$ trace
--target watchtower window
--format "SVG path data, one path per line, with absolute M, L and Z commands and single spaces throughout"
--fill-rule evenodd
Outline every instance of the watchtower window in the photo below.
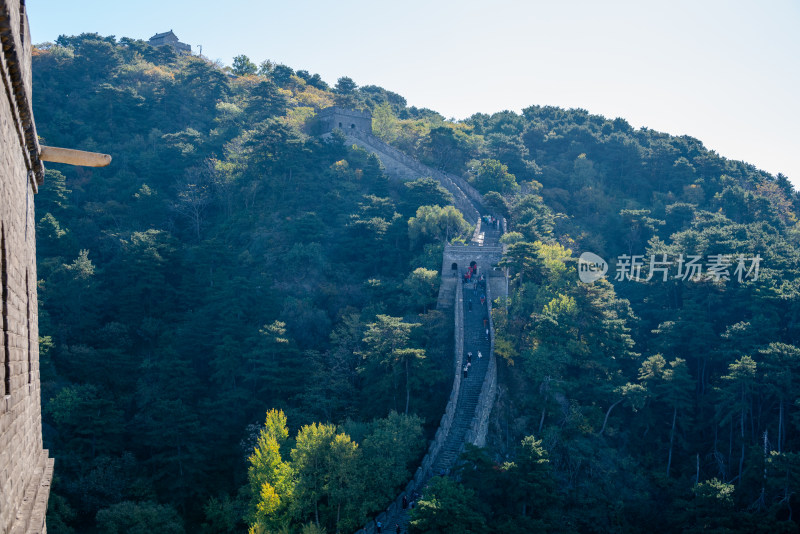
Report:
M 453 262 L 451 266 L 451 270 L 455 271 L 459 268 L 458 267 L 457 263 Z
M 342 128 L 343 125 L 342 122 L 339 122 L 338 124 L 339 128 Z
M 351 129 L 355 129 L 355 124 L 352 124 L 350 125 Z

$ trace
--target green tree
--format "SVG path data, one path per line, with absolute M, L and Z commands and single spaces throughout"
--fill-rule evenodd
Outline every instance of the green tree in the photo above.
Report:
M 747 444 L 746 440 L 747 422 L 747 417 L 755 383 L 757 364 L 750 356 L 745 356 L 728 365 L 728 374 L 721 377 L 723 381 L 720 388 L 720 393 L 723 401 L 717 406 L 717 416 L 721 425 L 728 424 L 733 428 L 738 422 L 741 451 L 738 469 L 738 474 L 741 478 L 744 468 L 744 463 Z M 731 431 L 731 441 L 733 433 Z
M 370 423 L 366 434 L 361 442 L 363 454 L 363 471 L 365 508 L 372 510 L 382 510 L 386 503 L 396 497 L 399 490 L 411 477 L 414 463 L 423 454 L 426 442 L 422 429 L 423 420 L 419 416 L 400 414 L 392 410 L 386 418 L 377 419 Z
M 356 83 L 350 78 L 345 76 L 338 79 L 334 89 L 336 92 L 345 95 L 350 95 L 354 93 L 358 87 Z
M 536 440 L 532 435 L 523 439 L 515 463 L 504 465 L 504 470 L 508 472 L 510 479 L 515 481 L 514 493 L 517 501 L 521 508 L 521 516 L 526 517 L 530 514 L 542 520 L 551 516 L 550 508 L 554 500 L 555 483 L 553 479 L 547 452 L 543 447 L 541 440 Z M 541 524 L 543 529 L 553 525 Z
M 301 428 L 297 435 L 295 448 L 291 451 L 292 465 L 295 477 L 293 508 L 294 514 L 302 520 L 312 519 L 318 527 L 322 526 L 337 530 L 354 528 L 358 521 L 360 489 L 362 482 L 359 475 L 360 450 L 347 435 L 336 432 L 336 428 L 332 425 L 312 423 Z
M 789 409 L 787 405 L 788 400 L 796 396 L 798 385 L 794 379 L 797 375 L 798 367 L 800 363 L 800 348 L 782 343 L 774 342 L 759 351 L 758 356 L 759 360 L 758 369 L 761 374 L 760 380 L 764 386 L 761 393 L 776 399 L 778 403 L 778 424 L 776 440 L 777 451 L 781 452 L 786 444 L 787 426 L 786 415 Z
M 271 323 L 263 325 L 258 331 L 257 342 L 251 345 L 253 350 L 245 354 L 245 360 L 248 365 L 248 371 L 243 379 L 255 396 L 271 398 L 276 401 L 281 393 L 286 393 L 285 385 L 280 384 L 292 370 L 297 353 L 287 334 L 286 323 L 282 321 L 276 320 Z M 232 374 L 239 372 L 235 367 L 225 366 L 227 371 Z M 236 365 L 237 358 L 233 360 L 232 365 Z
M 292 68 L 282 64 L 278 64 L 273 66 L 269 73 L 272 78 L 276 84 L 282 87 L 286 85 L 291 81 L 291 77 L 294 75 L 294 71 Z
M 435 126 L 431 128 L 428 137 L 425 150 L 429 163 L 437 169 L 452 172 L 460 172 L 463 168 L 465 156 L 467 149 L 467 141 L 466 136 L 463 132 L 449 124 Z
M 379 314 L 375 322 L 367 324 L 367 329 L 364 335 L 365 350 L 362 355 L 368 363 L 378 364 L 386 370 L 384 376 L 388 376 L 391 382 L 393 394 L 393 408 L 397 411 L 397 395 L 399 387 L 399 374 L 404 372 L 405 392 L 405 414 L 409 410 L 411 391 L 411 371 L 425 360 L 425 350 L 409 346 L 412 329 L 419 327 L 421 323 L 405 323 L 402 318 Z
M 730 532 L 735 523 L 734 504 L 734 485 L 724 483 L 715 478 L 698 484 L 693 488 L 694 498 L 692 502 L 691 510 L 694 516 L 694 524 L 685 532 Z
M 337 432 L 330 445 L 330 455 L 329 460 L 330 470 L 325 488 L 328 495 L 329 507 L 335 510 L 335 519 L 332 524 L 335 531 L 348 531 L 356 529 L 361 517 L 364 482 L 363 474 L 360 468 L 363 462 L 361 451 L 358 446 L 345 434 Z
M 435 303 L 438 294 L 439 282 L 439 272 L 420 267 L 416 269 L 404 280 L 403 285 L 409 296 L 409 300 L 416 309 L 422 308 L 423 313 L 427 313 L 428 307 Z
M 85 460 L 93 458 L 98 454 L 106 454 L 118 446 L 118 441 L 122 436 L 122 412 L 102 390 L 93 384 L 64 386 L 46 405 L 45 412 L 64 432 L 67 437 L 65 441 L 72 451 L 78 452 Z
M 397 121 L 388 102 L 384 102 L 373 109 L 372 116 L 372 130 L 375 135 L 387 143 L 392 143 L 397 138 L 399 129 Z
M 241 530 L 243 520 L 245 512 L 244 499 L 241 498 L 233 499 L 226 495 L 220 498 L 210 497 L 203 508 L 205 520 L 201 526 L 201 534 L 227 534 L 236 532 Z
M 416 507 L 411 511 L 411 519 L 409 531 L 416 534 L 446 534 L 454 532 L 471 533 L 486 533 L 490 532 L 484 517 L 478 512 L 479 506 L 474 492 L 453 481 L 449 478 L 437 477 L 428 486 L 424 497 L 419 500 Z
M 694 384 L 687 368 L 685 360 L 677 358 L 668 364 L 662 355 L 658 354 L 650 357 L 643 363 L 639 373 L 639 379 L 645 383 L 647 389 L 661 401 L 666 403 L 671 410 L 671 416 L 668 457 L 667 461 L 666 474 L 670 476 L 676 432 L 680 425 L 678 417 L 680 412 L 681 416 L 691 408 L 693 399 L 692 395 L 694 388 Z
M 288 430 L 286 426 L 286 417 L 281 410 L 271 410 L 267 412 L 264 426 L 260 431 L 257 444 L 249 458 L 248 476 L 252 499 L 247 521 L 254 529 L 275 529 L 288 524 L 287 514 L 289 505 L 293 499 L 295 488 L 294 472 L 291 464 L 283 460 L 280 448 L 285 444 L 288 437 Z
M 483 204 L 498 217 L 503 217 L 508 218 L 510 215 L 510 209 L 504 197 L 499 192 L 492 190 L 483 195 Z
M 460 211 L 452 206 L 441 207 L 433 204 L 433 206 L 420 206 L 417 210 L 416 215 L 408 220 L 408 230 L 409 238 L 414 245 L 422 241 L 433 241 L 448 242 L 457 238 L 465 239 L 473 229 L 466 221 Z
M 555 226 L 555 218 L 551 211 L 544 203 L 542 197 L 532 194 L 528 194 L 516 198 L 511 207 L 511 216 L 514 230 L 522 233 L 528 241 L 546 241 L 550 238 Z
M 68 292 L 65 296 L 64 302 L 79 324 L 82 319 L 86 309 L 85 300 L 93 298 L 92 290 L 96 287 L 96 280 L 95 278 L 96 270 L 95 266 L 90 258 L 88 249 L 83 249 L 78 252 L 78 257 L 69 264 L 62 264 L 62 268 L 64 273 L 64 286 L 60 291 Z
M 265 79 L 252 89 L 250 102 L 247 109 L 249 111 L 254 122 L 265 120 L 283 115 L 286 111 L 288 104 L 286 97 L 281 93 L 277 85 L 269 79 Z
M 150 502 L 136 503 L 129 501 L 125 501 L 114 505 L 97 513 L 97 520 L 98 532 L 105 534 L 146 534 L 154 532 L 162 532 L 166 534 L 181 534 L 185 532 L 183 523 L 176 510 L 168 506 L 155 504 Z
M 408 190 L 404 196 L 405 202 L 404 213 L 415 213 L 420 206 L 427 205 L 429 206 L 434 205 L 444 207 L 453 204 L 453 196 L 446 189 L 442 187 L 438 181 L 430 177 L 424 177 L 403 183 Z
M 511 245 L 524 241 L 525 241 L 525 237 L 519 232 L 507 232 L 501 237 L 500 242 L 504 244 Z
M 240 76 L 255 75 L 258 71 L 258 67 L 245 55 L 238 55 L 233 58 L 232 70 L 235 75 Z
M 418 323 L 405 323 L 402 318 L 379 314 L 374 323 L 368 323 L 364 338 L 365 347 L 362 356 L 374 370 L 372 374 L 378 381 L 372 387 L 382 387 L 387 380 L 391 385 L 393 409 L 397 410 L 397 397 L 401 373 L 404 377 L 406 398 L 404 413 L 408 413 L 411 400 L 412 372 L 425 362 L 425 351 L 421 349 L 410 346 L 411 330 L 422 325 Z M 380 368 L 384 369 L 382 377 L 375 372 Z
M 483 193 L 487 194 L 492 191 L 501 193 L 512 192 L 518 188 L 516 177 L 508 172 L 508 167 L 497 160 L 493 159 L 484 159 L 478 163 L 471 180 L 476 188 Z

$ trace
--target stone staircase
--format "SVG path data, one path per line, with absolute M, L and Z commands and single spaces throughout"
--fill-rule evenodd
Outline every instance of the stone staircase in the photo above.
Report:
M 467 434 L 473 422 L 491 356 L 490 343 L 485 333 L 486 328 L 483 324 L 484 317 L 488 321 L 488 307 L 480 302 L 481 290 L 474 292 L 470 285 L 460 284 L 464 303 L 463 319 L 464 323 L 464 336 L 463 361 L 467 362 L 467 353 L 472 352 L 472 361 L 467 378 L 463 378 L 463 370 L 461 385 L 455 415 L 446 440 L 431 468 L 433 475 L 444 475 L 449 473 L 463 449 Z M 472 312 L 468 303 L 472 301 Z M 477 358 L 480 351 L 482 358 Z
M 441 446 L 437 448 L 433 444 L 429 452 L 429 457 L 433 451 L 433 461 L 428 469 L 419 469 L 415 478 L 388 509 L 375 519 L 383 524 L 382 532 L 395 534 L 397 525 L 401 527 L 401 532 L 408 533 L 410 508 L 403 508 L 401 504 L 403 495 L 410 501 L 413 490 L 424 495 L 424 488 L 433 476 L 446 476 L 450 474 L 467 442 L 476 443 L 475 430 L 482 422 L 475 421 L 476 417 L 488 417 L 485 406 L 492 406 L 495 391 L 487 392 L 487 377 L 487 373 L 495 372 L 491 341 L 487 338 L 484 317 L 490 329 L 490 312 L 491 306 L 487 299 L 482 305 L 479 299 L 483 293 L 481 289 L 473 290 L 473 284 L 460 284 L 463 306 L 456 306 L 456 310 L 461 313 L 463 332 L 462 354 L 459 359 L 462 369 L 468 360 L 468 353 L 472 351 L 471 364 L 466 379 L 461 369 L 457 371 L 461 374 L 455 381 L 460 382 L 455 410 L 445 438 Z M 377 531 L 375 522 L 360 530 L 356 534 L 375 534 Z M 478 351 L 483 355 L 478 359 Z M 481 403 L 484 407 L 481 411 Z
M 493 328 L 491 316 L 491 276 L 496 273 L 484 272 L 486 289 L 475 289 L 474 285 L 461 283 L 461 271 L 451 289 L 458 294 L 454 300 L 455 326 L 455 375 L 450 400 L 435 437 L 413 479 L 389 507 L 356 534 L 376 534 L 376 521 L 381 521 L 385 533 L 396 533 L 396 526 L 400 526 L 401 532 L 407 533 L 410 509 L 401 507 L 403 495 L 411 502 L 413 493 L 424 495 L 425 487 L 432 477 L 450 475 L 467 443 L 482 447 L 485 443 L 489 417 L 496 393 L 496 364 L 493 352 Z M 474 240 L 472 244 L 463 248 L 470 256 L 479 257 L 482 250 L 498 247 L 501 230 L 486 225 L 480 232 L 480 244 Z M 471 364 L 466 379 L 463 374 L 463 367 L 467 362 L 471 351 Z M 483 295 L 487 297 L 482 304 L 479 298 Z

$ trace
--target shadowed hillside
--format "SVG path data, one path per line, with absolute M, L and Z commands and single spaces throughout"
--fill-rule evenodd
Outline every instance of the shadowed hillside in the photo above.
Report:
M 454 197 L 434 179 L 389 180 L 376 157 L 349 145 L 338 132 L 325 141 L 312 135 L 314 114 L 332 105 L 372 111 L 374 135 L 421 163 L 468 182 L 483 195 L 482 206 L 509 221 L 503 265 L 511 274 L 510 299 L 493 305 L 500 394 L 490 417 L 487 449 L 467 449 L 456 478 L 436 480 L 412 512 L 410 530 L 491 532 L 522 530 L 563 532 L 739 530 L 792 531 L 800 441 L 795 370 L 800 363 L 797 280 L 800 200 L 788 181 L 710 152 L 696 138 L 676 137 L 579 111 L 538 106 L 450 123 L 434 111 L 415 109 L 396 93 L 341 77 L 333 87 L 308 72 L 239 57 L 232 70 L 139 41 L 83 34 L 34 51 L 34 109 L 42 143 L 111 153 L 115 163 L 101 171 L 50 165 L 37 205 L 44 440 L 57 461 L 47 525 L 51 533 L 148 529 L 169 532 L 259 532 L 353 531 L 388 504 L 411 476 L 444 410 L 452 380 L 452 318 L 432 308 L 436 301 L 444 242 L 469 238 L 470 226 L 451 207 Z M 579 283 L 576 260 L 585 251 L 609 261 L 607 280 Z M 700 256 L 703 279 L 680 278 L 681 257 Z M 622 256 L 640 256 L 641 269 L 618 277 Z M 740 257 L 761 259 L 759 274 L 736 272 Z

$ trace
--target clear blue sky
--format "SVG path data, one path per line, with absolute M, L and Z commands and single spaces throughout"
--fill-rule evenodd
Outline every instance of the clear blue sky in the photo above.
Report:
M 343 75 L 353 78 L 359 85 L 378 85 L 403 95 L 411 105 L 433 109 L 458 120 L 477 112 L 518 111 L 532 104 L 582 108 L 611 118 L 623 117 L 636 127 L 646 127 L 678 135 L 689 134 L 727 158 L 744 160 L 774 174 L 783 172 L 800 188 L 800 10 L 798 0 L 751 1 L 731 0 L 679 0 L 652 2 L 642 0 L 452 1 L 408 0 L 394 3 L 364 0 L 268 2 L 233 0 L 223 2 L 174 0 L 123 2 L 104 0 L 31 0 L 27 2 L 33 42 L 53 41 L 58 35 L 86 32 L 145 39 L 170 28 L 196 51 L 201 44 L 204 56 L 230 64 L 234 55 L 245 54 L 257 63 L 269 59 L 320 74 L 330 85 Z

